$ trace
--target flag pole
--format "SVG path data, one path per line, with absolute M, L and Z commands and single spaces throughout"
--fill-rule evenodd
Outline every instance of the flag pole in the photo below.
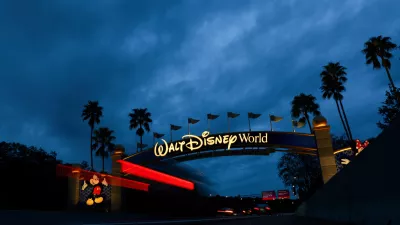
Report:
M 209 133 L 210 131 L 210 120 L 207 115 L 208 130 Z
M 170 142 L 172 142 L 172 125 L 170 128 Z
M 249 130 L 251 133 L 251 126 L 250 121 L 250 117 L 248 115 L 248 117 Z
M 135 139 L 134 140 L 136 144 L 136 152 L 138 152 L 138 149 L 136 137 L 138 135 L 135 135 Z
M 273 130 L 272 125 L 271 114 L 269 114 L 270 126 L 271 133 Z
M 293 132 L 297 132 L 295 131 L 294 122 L 293 124 L 294 120 L 292 120 L 292 126 Z
M 229 115 L 227 119 L 228 121 L 228 133 L 230 133 L 230 119 Z
M 188 133 L 190 136 L 190 124 L 188 120 Z

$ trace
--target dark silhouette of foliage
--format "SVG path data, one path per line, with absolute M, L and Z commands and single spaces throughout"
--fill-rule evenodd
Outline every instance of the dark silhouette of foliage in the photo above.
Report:
M 93 148 L 92 150 L 93 145 L 92 140 L 94 128 L 95 124 L 99 124 L 100 123 L 100 119 L 103 115 L 103 107 L 99 106 L 99 102 L 97 101 L 87 101 L 89 102 L 85 105 L 81 116 L 84 121 L 88 120 L 88 123 L 90 127 L 90 134 L 91 138 L 90 139 L 90 165 L 92 170 L 94 169 L 93 166 Z
M 309 198 L 322 184 L 321 173 L 319 162 L 317 156 L 306 155 L 294 153 L 286 153 L 279 159 L 278 166 L 278 174 L 281 179 L 286 186 L 291 187 L 294 185 L 297 193 L 299 193 L 300 199 L 305 200 Z
M 345 131 L 345 133 L 348 138 L 348 140 L 352 140 L 352 134 L 342 102 L 343 98 L 342 92 L 346 91 L 344 84 L 347 80 L 346 74 L 347 75 L 345 67 L 341 66 L 339 62 L 334 63 L 330 62 L 322 68 L 324 68 L 320 75 L 322 83 L 320 90 L 322 91 L 322 95 L 323 99 L 329 99 L 333 98 L 335 101 L 340 118 Z
M 344 166 L 342 163 L 342 159 L 348 159 L 351 161 L 352 161 L 354 156 L 355 156 L 355 152 L 353 151 L 342 151 L 344 152 L 339 152 L 339 153 L 335 155 L 337 167 L 337 170 L 340 171 Z M 332 144 L 334 151 L 336 150 L 343 149 L 349 147 L 348 141 L 346 137 L 342 136 L 338 136 L 332 135 Z M 369 143 L 373 143 L 375 140 L 375 138 L 368 138 Z M 366 141 L 364 140 L 360 140 L 361 142 Z M 356 141 L 354 140 L 353 140 L 354 142 Z
M 371 37 L 364 45 L 362 52 L 365 56 L 366 60 L 366 64 L 370 65 L 371 64 L 373 65 L 373 69 L 379 69 L 384 66 L 389 80 L 389 87 L 392 89 L 397 90 L 393 80 L 390 73 L 391 65 L 390 59 L 394 56 L 390 53 L 398 47 L 395 43 L 391 42 L 391 37 L 384 37 L 380 35 L 376 37 Z
M 82 161 L 80 165 L 80 168 L 84 170 L 90 170 L 90 167 L 87 161 Z
M 133 108 L 132 113 L 129 114 L 130 120 L 130 124 L 129 128 L 132 130 L 138 128 L 136 132 L 136 133 L 140 138 L 140 151 L 144 150 L 143 149 L 143 136 L 145 132 L 150 132 L 150 123 L 152 123 L 151 114 L 151 113 L 147 111 L 147 108 L 140 108 L 138 109 L 134 109 Z
M 307 122 L 309 126 L 310 132 L 312 132 L 312 127 L 310 121 L 310 117 L 309 119 L 310 114 L 317 116 L 321 114 L 319 110 L 319 106 L 316 102 L 316 98 L 315 97 L 311 95 L 307 95 L 303 93 L 300 94 L 296 96 L 295 96 L 291 103 L 292 107 L 291 112 L 292 117 L 296 119 L 300 118 L 299 121 L 304 123 Z
M 342 136 L 331 135 L 332 141 L 332 146 L 334 150 L 340 149 L 344 148 L 349 147 L 348 141 L 345 136 L 342 135 Z
M 57 159 L 57 154 L 55 151 L 47 152 L 43 149 L 32 146 L 28 146 L 18 143 L 14 143 L 0 142 L 0 158 L 1 162 L 6 163 L 10 160 L 21 160 L 38 164 L 45 162 L 63 163 L 62 161 Z
M 109 153 L 113 151 L 116 145 L 112 142 L 114 142 L 116 138 L 113 135 L 114 131 L 104 127 L 100 127 L 100 128 L 94 131 L 93 142 L 92 150 L 96 150 L 96 156 L 101 156 L 102 158 L 102 172 L 106 171 L 105 170 L 105 164 L 104 160 L 109 157 Z
M 17 209 L 54 210 L 66 209 L 67 195 L 68 193 L 67 178 L 56 176 L 56 165 L 63 162 L 57 159 L 57 154 L 53 151 L 49 153 L 43 149 L 32 146 L 28 146 L 18 143 L 14 143 L 0 142 L 0 171 L 2 171 L 2 185 L 0 185 L 0 191 L 3 195 L 0 204 L 0 209 Z
M 397 97 L 396 96 L 397 93 L 400 93 L 400 88 L 399 88 L 395 90 L 392 89 L 388 91 L 386 91 L 386 98 L 382 106 L 378 108 L 378 110 L 379 114 L 383 116 L 382 121 L 377 122 L 377 126 L 382 130 L 387 128 L 395 118 L 399 115 L 400 109 L 400 103 Z
M 332 139 L 332 144 L 334 152 L 336 150 L 343 149 L 349 147 L 349 140 L 344 136 L 339 136 L 331 135 Z M 340 171 L 344 166 L 342 163 L 342 159 L 348 159 L 351 161 L 355 155 L 355 151 L 344 151 L 335 155 L 336 164 L 337 168 L 337 171 Z

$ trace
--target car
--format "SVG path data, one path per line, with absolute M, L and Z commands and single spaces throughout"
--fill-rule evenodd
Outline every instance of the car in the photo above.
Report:
M 260 215 L 272 215 L 272 211 L 268 204 L 258 204 L 253 207 L 253 214 Z
M 237 216 L 237 213 L 235 209 L 226 207 L 218 210 L 217 211 L 217 215 L 222 216 Z
M 241 210 L 241 214 L 244 215 L 252 215 L 253 213 L 253 212 L 252 208 L 245 208 Z

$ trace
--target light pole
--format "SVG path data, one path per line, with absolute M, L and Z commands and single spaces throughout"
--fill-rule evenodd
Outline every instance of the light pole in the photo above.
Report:
M 294 196 L 294 197 L 299 198 L 296 192 L 296 186 L 294 185 L 297 185 L 297 176 L 294 176 L 292 182 L 292 192 Z

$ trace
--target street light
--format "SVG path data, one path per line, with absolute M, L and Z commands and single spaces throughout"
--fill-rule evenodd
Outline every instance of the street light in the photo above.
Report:
M 295 175 L 293 178 L 292 189 L 292 191 L 294 196 L 297 197 L 296 189 L 295 188 L 295 184 L 297 184 L 297 178 Z

